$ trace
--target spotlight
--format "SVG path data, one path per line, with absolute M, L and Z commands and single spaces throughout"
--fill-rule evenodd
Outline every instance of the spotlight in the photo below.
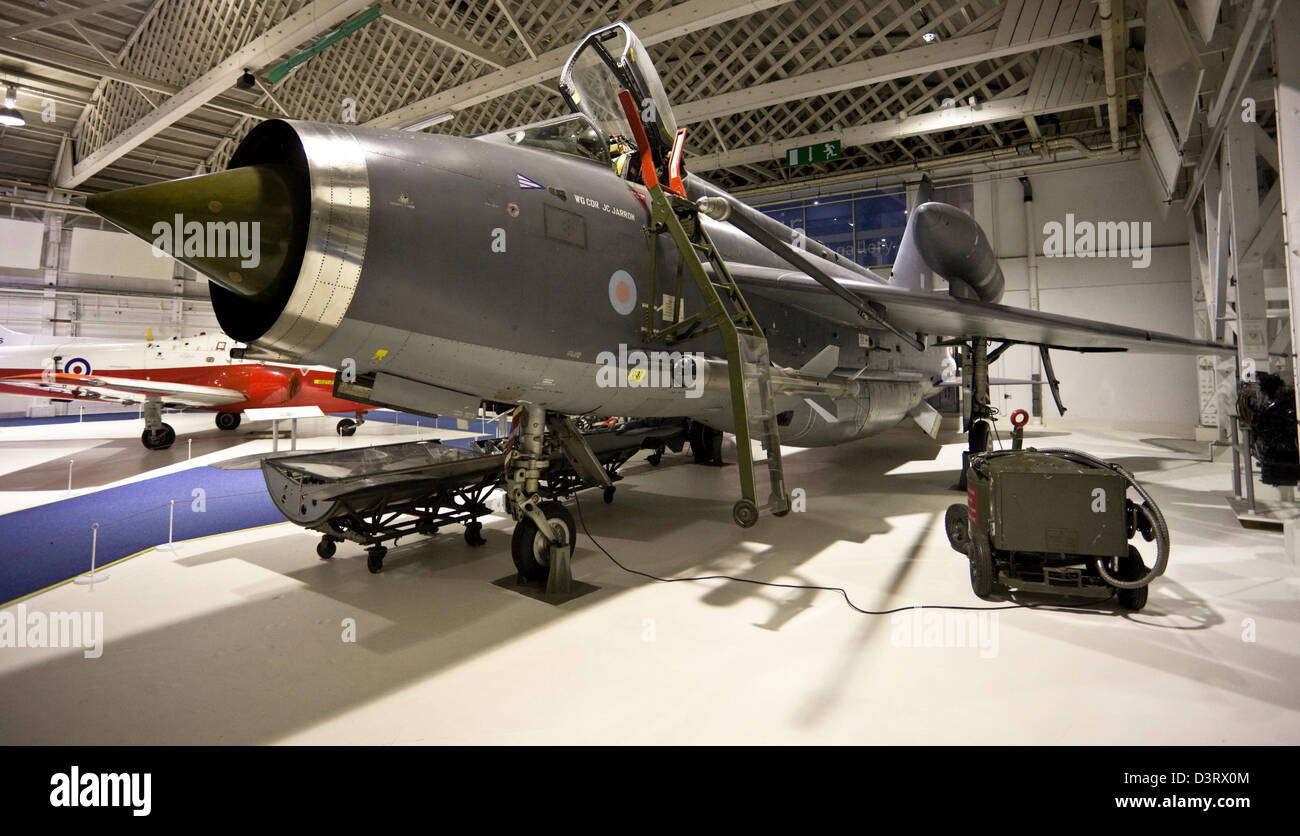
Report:
M 236 88 L 243 90 L 252 90 L 256 85 L 256 80 L 252 73 L 246 69 L 236 82 Z
M 933 43 L 940 39 L 939 38 L 938 34 L 932 31 L 926 31 L 922 36 L 924 42 L 929 43 Z
M 17 127 L 25 125 L 25 119 L 21 113 L 15 107 L 17 88 L 11 86 L 6 88 L 4 99 L 4 105 L 0 110 L 0 125 Z

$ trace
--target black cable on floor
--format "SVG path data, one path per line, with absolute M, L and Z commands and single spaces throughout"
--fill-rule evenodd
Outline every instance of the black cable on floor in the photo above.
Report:
M 744 578 L 727 575 L 717 575 L 665 578 L 627 567 L 621 563 L 592 536 L 586 524 L 579 497 L 575 492 L 574 499 L 583 532 L 600 551 L 619 568 L 626 572 L 659 582 L 668 583 L 688 581 L 726 580 L 760 586 L 804 590 L 839 592 L 851 609 L 866 615 L 886 615 L 918 609 L 934 609 L 968 611 L 995 611 L 1019 609 L 1066 608 L 1093 606 L 1109 601 L 1114 595 L 1113 591 L 1107 598 L 1072 604 L 1044 602 L 1036 603 L 1013 603 L 998 606 L 942 605 L 908 605 L 880 611 L 867 610 L 854 604 L 846 590 L 841 587 L 783 583 Z

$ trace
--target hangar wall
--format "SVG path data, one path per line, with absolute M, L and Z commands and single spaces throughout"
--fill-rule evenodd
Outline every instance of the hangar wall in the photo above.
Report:
M 1164 212 L 1145 176 L 1139 160 L 1097 163 L 1078 168 L 1031 174 L 1037 230 L 1035 236 L 1040 308 L 1045 311 L 1124 324 L 1186 336 L 1193 336 L 1192 285 L 1185 221 L 1180 208 Z M 1189 356 L 1121 353 L 1084 355 L 1056 350 L 1051 355 L 1067 411 L 1065 419 L 1058 417 L 1047 390 L 1043 392 L 1045 423 L 1104 422 L 1127 428 L 1190 433 L 1199 415 L 1195 358 Z M 988 232 L 1007 279 L 1006 305 L 1028 306 L 1026 217 L 1021 186 L 1015 177 L 976 183 L 976 215 Z M 1131 257 L 1044 257 L 1044 223 L 1064 223 L 1068 212 L 1078 222 L 1150 222 L 1150 265 L 1135 268 Z M 1023 378 L 1036 371 L 1037 350 L 1016 346 L 994 365 L 992 375 Z M 1003 386 L 992 391 L 994 404 L 1004 411 L 1031 406 L 1030 387 Z
M 148 244 L 133 236 L 100 228 L 100 220 L 69 215 L 60 235 L 57 260 L 52 262 L 46 224 L 34 219 L 0 218 L 0 325 L 30 334 L 88 337 L 105 340 L 144 341 L 150 332 L 158 340 L 218 329 L 204 284 L 193 280 L 194 272 L 182 267 L 184 278 L 173 278 L 177 268 L 173 259 L 154 257 Z M 121 411 L 119 407 L 85 401 L 72 405 L 40 399 L 0 395 L 0 418 Z

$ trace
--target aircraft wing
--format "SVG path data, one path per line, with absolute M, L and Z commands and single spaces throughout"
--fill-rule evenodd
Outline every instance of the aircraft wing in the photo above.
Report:
M 839 274 L 837 281 L 864 301 L 877 305 L 884 319 L 903 331 L 958 338 L 979 337 L 1081 351 L 1138 351 L 1142 352 L 1232 355 L 1236 349 L 1231 345 L 1187 338 L 1138 328 L 950 296 L 945 293 L 911 290 Z M 794 270 L 728 262 L 728 267 L 742 290 L 847 326 L 861 328 L 868 324 L 848 303 L 831 294 L 809 276 Z
M 82 375 L 66 373 L 33 373 L 0 378 L 0 384 L 32 390 L 33 396 L 109 401 L 124 404 L 138 403 L 148 398 L 159 398 L 166 407 L 208 407 L 241 402 L 248 398 L 243 392 L 225 388 L 99 375 Z

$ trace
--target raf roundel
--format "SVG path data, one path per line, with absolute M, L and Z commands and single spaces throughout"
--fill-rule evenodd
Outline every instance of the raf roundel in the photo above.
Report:
M 63 370 L 66 373 L 80 375 L 88 375 L 91 371 L 91 367 L 88 361 L 83 358 L 73 358 L 66 363 Z
M 630 274 L 623 270 L 618 270 L 611 277 L 609 284 L 609 299 L 614 310 L 620 314 L 625 315 L 632 313 L 636 309 L 637 297 L 636 286 Z

